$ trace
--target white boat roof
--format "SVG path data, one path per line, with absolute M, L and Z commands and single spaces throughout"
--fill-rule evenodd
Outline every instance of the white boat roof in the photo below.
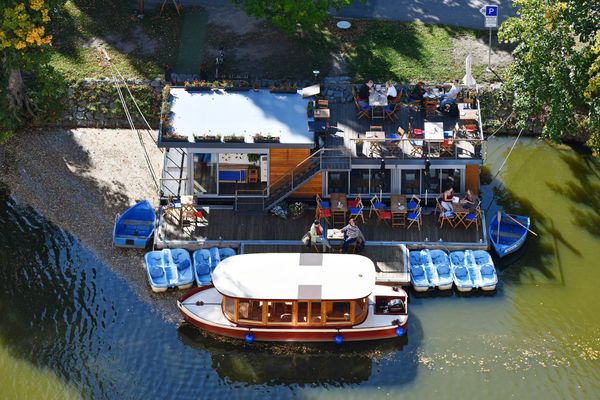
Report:
M 257 253 L 232 256 L 220 263 L 213 273 L 213 284 L 220 293 L 229 297 L 282 300 L 317 300 L 356 299 L 366 297 L 372 292 L 375 285 L 375 268 L 373 262 L 364 256 L 339 254 L 269 253 Z

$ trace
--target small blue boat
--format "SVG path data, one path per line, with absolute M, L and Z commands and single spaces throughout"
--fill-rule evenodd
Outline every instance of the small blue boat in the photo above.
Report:
M 152 206 L 147 200 L 143 200 L 127 210 L 121 215 L 117 215 L 113 232 L 113 244 L 118 247 L 141 248 L 147 248 L 155 228 L 156 215 Z
M 430 255 L 430 251 L 426 249 L 414 250 L 409 252 L 410 265 L 411 271 L 411 282 L 415 291 L 420 292 L 426 291 L 430 289 L 433 289 L 437 286 L 438 278 L 437 270 L 433 264 Z
M 211 268 L 210 266 L 211 262 L 211 252 L 207 249 L 201 249 L 193 252 L 193 260 L 195 281 L 199 287 L 208 285 L 212 283 Z
M 437 273 L 437 279 L 435 283 L 439 290 L 448 290 L 452 288 L 453 283 L 453 279 L 451 271 L 449 258 L 447 253 L 444 250 L 434 249 L 429 251 L 430 256 L 433 266 Z
M 236 255 L 236 251 L 234 249 L 230 248 L 219 248 L 219 254 L 220 260 L 221 262 L 230 257 Z
M 457 251 L 450 253 L 450 261 L 454 283 L 459 291 L 464 292 L 470 291 L 473 289 L 481 289 L 487 291 L 495 290 L 498 281 L 494 265 L 491 257 L 488 252 L 480 250 L 466 250 L 464 251 Z
M 193 279 L 191 259 L 187 250 L 181 249 L 164 249 L 146 253 L 145 258 L 146 268 L 149 281 L 151 287 L 154 292 L 163 292 L 170 288 L 174 288 L 185 289 L 191 287 Z
M 470 273 L 470 269 L 468 268 L 466 259 L 465 258 L 465 251 L 455 251 L 450 253 L 449 257 L 450 261 L 454 285 L 455 285 L 458 291 L 463 292 L 467 292 L 473 290 L 473 284 Z
M 489 236 L 495 250 L 499 257 L 503 257 L 518 250 L 524 244 L 530 225 L 530 217 L 509 214 L 499 213 L 491 218 L 489 229 Z

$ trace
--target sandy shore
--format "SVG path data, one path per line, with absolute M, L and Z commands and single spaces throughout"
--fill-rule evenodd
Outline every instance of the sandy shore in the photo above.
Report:
M 149 199 L 156 207 L 158 200 L 158 191 L 151 177 L 138 136 L 135 132 L 127 130 L 85 129 L 59 129 L 34 131 L 18 135 L 0 150 L 1 180 L 8 186 L 19 202 L 33 207 L 57 225 L 79 238 L 100 260 L 128 282 L 137 296 L 159 310 L 166 320 L 176 322 L 181 320 L 174 301 L 182 292 L 178 291 L 155 295 L 148 285 L 144 270 L 143 257 L 144 251 L 113 248 L 112 243 L 112 232 L 115 215 L 142 199 Z M 144 132 L 142 138 L 157 176 L 160 177 L 163 153 L 155 145 L 149 135 Z

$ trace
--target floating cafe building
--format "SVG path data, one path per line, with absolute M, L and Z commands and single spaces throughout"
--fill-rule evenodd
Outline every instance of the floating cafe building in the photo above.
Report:
M 364 222 L 358 217 L 359 225 L 367 240 L 364 254 L 375 263 L 377 281 L 397 285 L 410 285 L 407 249 L 438 248 L 447 250 L 488 249 L 485 215 L 481 214 L 481 223 L 470 227 L 441 225 L 435 212 L 436 198 L 449 183 L 458 195 L 469 189 L 479 195 L 480 173 L 485 151 L 479 100 L 475 88 L 463 88 L 458 100 L 458 112 L 452 115 L 436 111 L 434 102 L 402 102 L 396 107 L 376 107 L 362 111 L 356 103 L 313 102 L 320 89 L 317 85 L 300 90 L 253 90 L 249 88 L 215 89 L 171 86 L 167 105 L 163 110 L 157 145 L 164 149 L 164 164 L 160 181 L 161 209 L 154 245 L 157 249 L 178 247 L 193 250 L 206 247 L 233 247 L 240 253 L 301 252 L 303 244 L 301 240 L 315 218 L 314 208 L 286 223 L 269 212 L 283 204 L 300 201 L 313 207 L 317 195 L 324 200 L 344 194 L 350 199 L 360 196 L 364 205 Z M 379 223 L 370 213 L 371 200 L 375 195 L 389 206 L 392 198 L 418 196 L 423 206 L 422 224 L 409 226 L 404 217 Z M 328 220 L 330 228 L 339 228 L 347 223 L 347 213 L 339 214 Z

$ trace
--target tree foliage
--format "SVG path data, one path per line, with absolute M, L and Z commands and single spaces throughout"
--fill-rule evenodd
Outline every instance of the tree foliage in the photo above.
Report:
M 596 0 L 513 0 L 514 5 L 518 7 L 518 15 L 509 19 L 502 24 L 498 34 L 501 41 L 515 43 L 514 61 L 508 68 L 506 89 L 515 93 L 514 108 L 518 115 L 523 128 L 529 119 L 540 118 L 544 124 L 543 135 L 556 140 L 565 137 L 584 137 L 595 153 L 600 152 L 600 11 Z
M 48 105 L 53 106 L 60 95 L 59 91 L 61 79 L 56 76 L 48 65 L 48 56 L 47 49 L 52 43 L 52 36 L 48 32 L 48 25 L 51 19 L 51 11 L 61 4 L 61 0 L 3 0 L 0 4 L 0 58 L 1 62 L 0 71 L 0 133 L 13 130 L 23 123 L 25 119 L 30 120 L 40 115 L 36 111 L 48 109 Z
M 342 7 L 351 5 L 355 0 L 234 0 L 234 3 L 243 8 L 247 14 L 260 18 L 265 18 L 289 34 L 295 33 L 299 24 L 302 29 L 309 29 L 322 24 L 326 20 L 329 15 L 329 11 L 334 7 L 337 11 Z

